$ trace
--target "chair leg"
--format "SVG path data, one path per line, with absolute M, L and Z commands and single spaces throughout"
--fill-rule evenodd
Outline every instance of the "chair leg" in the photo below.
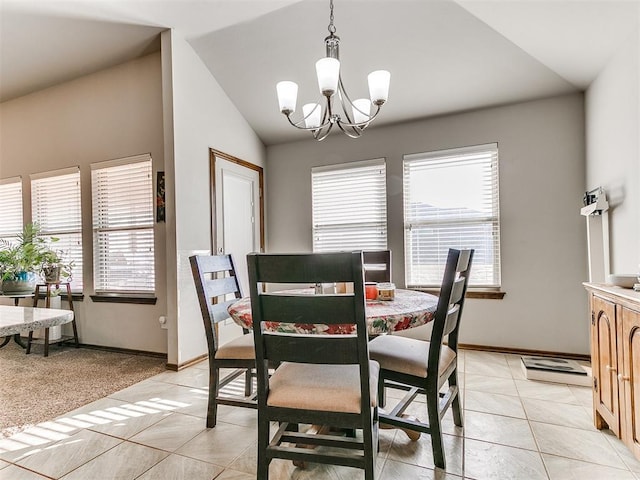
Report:
M 452 411 L 455 425 L 463 428 L 463 421 L 461 404 L 460 399 L 460 391 L 458 387 L 457 368 L 450 376 L 448 380 L 450 387 L 456 387 L 457 391 L 456 395 L 452 402 Z
M 257 468 L 257 479 L 262 480 L 268 480 L 269 476 L 269 461 L 267 457 L 267 451 L 269 440 L 269 430 L 270 426 L 268 420 L 263 420 L 259 418 L 258 423 L 258 445 Z
M 209 390 L 207 416 L 206 424 L 207 428 L 213 428 L 216 426 L 217 414 L 217 401 L 218 391 L 219 373 L 219 369 L 210 365 Z
M 378 385 L 378 404 L 379 408 L 383 408 L 385 406 L 386 402 L 385 384 L 385 380 L 384 377 L 380 376 L 379 378 Z
M 445 470 L 446 464 L 443 443 L 441 423 L 439 411 L 439 397 L 437 387 L 427 388 L 426 393 L 427 410 L 429 421 L 430 435 L 435 466 Z
M 253 375 L 251 369 L 247 369 L 245 372 L 245 391 L 244 393 L 246 397 L 252 396 L 251 395 L 253 390 L 252 385 L 253 387 Z
M 27 345 L 26 350 L 26 354 L 30 354 L 33 337 L 33 331 L 29 331 Z

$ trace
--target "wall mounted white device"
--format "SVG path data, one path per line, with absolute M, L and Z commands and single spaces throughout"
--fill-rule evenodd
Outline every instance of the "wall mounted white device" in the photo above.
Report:
M 608 213 L 609 205 L 607 201 L 605 192 L 602 186 L 585 193 L 583 200 L 584 205 L 581 209 L 581 215 L 586 216 L 588 243 L 589 281 L 599 283 L 605 283 L 610 272 L 609 255 L 609 228 Z

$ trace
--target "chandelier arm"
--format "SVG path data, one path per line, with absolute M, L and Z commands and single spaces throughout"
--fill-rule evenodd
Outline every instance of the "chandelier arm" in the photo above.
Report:
M 363 129 L 367 127 L 377 116 L 381 109 L 381 106 L 378 105 L 375 112 L 371 115 L 370 115 L 369 119 L 364 122 L 357 123 L 353 123 L 341 122 L 344 126 L 354 127 L 358 127 Z
M 354 133 L 350 133 L 348 130 L 343 127 L 343 123 L 342 122 L 338 122 L 338 126 L 342 132 L 346 134 L 349 137 L 354 139 L 360 137 L 365 127 L 360 127 L 352 125 L 346 125 L 351 129 L 352 129 Z
M 290 124 L 295 127 L 301 130 L 314 131 L 322 128 L 332 123 L 326 117 L 326 109 L 320 126 L 316 127 L 309 127 L 303 126 L 305 121 L 310 115 L 307 115 L 297 122 L 294 122 L 291 118 L 291 114 L 285 114 Z
M 314 137 L 317 141 L 321 141 L 325 139 L 328 136 L 332 129 L 334 124 L 333 123 L 329 123 L 329 124 L 325 131 L 323 132 L 322 133 L 322 129 L 318 129 L 313 135 Z

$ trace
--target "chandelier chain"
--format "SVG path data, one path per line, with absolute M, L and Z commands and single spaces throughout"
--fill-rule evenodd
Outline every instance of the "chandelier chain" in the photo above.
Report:
M 334 9 L 333 0 L 330 0 L 330 22 L 328 26 L 328 30 L 329 32 L 333 37 L 334 33 L 335 35 L 336 29 L 334 25 L 334 15 L 333 11 Z

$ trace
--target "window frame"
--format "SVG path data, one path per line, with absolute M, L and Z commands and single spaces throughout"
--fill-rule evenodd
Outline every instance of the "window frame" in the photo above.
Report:
M 479 237 L 475 234 L 470 234 L 463 229 L 457 231 L 462 242 L 471 242 L 471 244 L 438 246 L 436 241 L 433 247 L 429 247 L 428 240 L 422 244 L 431 252 L 439 257 L 445 254 L 448 248 L 476 248 L 474 259 L 474 267 L 478 267 L 483 256 L 492 260 L 488 263 L 484 261 L 484 265 L 491 265 L 492 276 L 488 282 L 475 280 L 473 267 L 467 291 L 488 292 L 488 296 L 476 298 L 502 298 L 501 257 L 500 234 L 499 181 L 499 155 L 497 142 L 421 153 L 403 155 L 403 209 L 405 281 L 407 287 L 431 292 L 440 287 L 441 278 L 430 281 L 419 281 L 412 273 L 413 267 L 411 242 L 416 239 L 415 229 L 432 227 L 439 230 L 446 225 L 458 225 L 467 227 L 477 225 L 488 227 L 490 238 L 486 235 Z M 485 172 L 489 171 L 491 186 L 482 188 L 483 195 L 488 192 L 492 211 L 483 216 L 478 214 L 476 219 L 461 212 L 458 216 L 452 214 L 439 221 L 436 214 L 430 219 L 415 219 L 409 214 L 411 191 L 411 169 L 422 172 L 437 168 L 459 168 L 462 162 L 473 165 L 483 162 L 488 164 L 482 164 Z M 478 249 L 473 242 L 480 242 L 479 238 L 485 240 L 491 246 L 487 249 Z M 501 292 L 499 297 L 493 296 L 491 292 Z M 455 228 L 451 228 L 451 232 L 456 232 Z M 423 183 L 420 188 L 426 188 Z M 444 268 L 444 262 L 440 267 Z
M 386 175 L 386 158 L 382 158 L 313 167 L 311 171 L 312 235 L 312 252 L 331 252 L 347 250 L 386 250 L 388 241 L 387 210 Z M 346 194 L 345 183 L 367 182 L 366 187 L 369 191 L 363 193 L 358 197 L 352 189 Z M 342 239 L 351 237 L 352 241 L 341 243 Z M 355 217 L 363 218 L 367 221 L 353 221 Z M 339 191 L 338 195 L 332 193 L 331 189 Z M 360 198 L 360 206 L 354 199 Z M 373 233 L 377 228 L 378 234 Z M 369 209 L 366 205 L 373 205 Z M 344 198 L 348 196 L 348 201 Z
M 95 163 L 91 165 L 92 215 L 93 255 L 93 278 L 95 295 L 90 296 L 95 301 L 129 303 L 155 303 L 156 297 L 157 281 L 155 259 L 155 204 L 153 176 L 153 161 L 151 155 L 147 153 L 138 155 Z M 108 258 L 103 258 L 100 253 L 104 251 L 103 246 L 106 238 L 113 233 L 125 235 L 132 232 L 136 232 L 144 234 L 151 233 L 151 238 L 146 237 L 146 243 L 150 249 L 147 255 L 136 256 L 137 260 L 150 257 L 151 261 L 142 262 L 142 266 L 150 268 L 148 275 L 152 276 L 152 280 L 146 283 L 153 288 L 144 288 L 144 282 L 134 283 L 133 288 L 125 288 L 108 283 L 110 273 L 103 271 L 102 266 L 108 262 Z M 108 218 L 108 211 L 101 211 L 103 203 L 99 199 L 107 190 L 100 183 L 99 175 L 103 175 L 107 169 L 114 174 L 142 163 L 146 163 L 145 169 L 148 180 L 141 184 L 139 192 L 142 196 L 148 195 L 148 204 L 138 203 L 140 209 L 137 216 L 129 222 L 121 222 L 128 217 Z M 128 259 L 125 271 L 132 268 L 132 259 Z M 111 220 L 120 220 L 117 226 L 107 224 Z M 126 187 L 121 187 L 120 193 L 125 191 Z M 112 207 L 118 204 L 117 200 Z M 130 193 L 129 187 L 126 191 Z
M 79 244 L 79 249 L 73 248 L 75 252 L 71 257 L 74 261 L 72 272 L 71 288 L 74 293 L 81 293 L 84 287 L 83 276 L 83 247 L 81 184 L 80 168 L 77 166 L 68 168 L 38 173 L 30 175 L 31 187 L 31 202 L 32 222 L 37 224 L 39 228 L 39 236 L 47 240 L 52 237 L 62 238 L 73 235 L 77 237 Z M 49 209 L 62 209 L 65 213 L 64 217 L 69 218 L 69 212 L 73 212 L 74 206 L 77 211 L 76 227 L 70 222 L 67 228 L 49 228 L 48 221 L 42 221 Z M 77 182 L 77 189 L 74 193 L 78 203 L 71 206 L 70 196 L 61 194 L 56 190 L 60 188 L 60 183 L 53 180 L 61 176 L 75 176 L 70 183 Z M 53 250 L 61 250 L 66 253 L 64 260 L 69 261 L 69 255 L 64 246 L 57 248 L 58 244 L 47 241 L 48 246 Z M 43 189 L 45 199 L 40 203 L 41 195 L 37 193 L 40 183 L 46 185 L 48 180 L 52 180 L 50 186 Z

